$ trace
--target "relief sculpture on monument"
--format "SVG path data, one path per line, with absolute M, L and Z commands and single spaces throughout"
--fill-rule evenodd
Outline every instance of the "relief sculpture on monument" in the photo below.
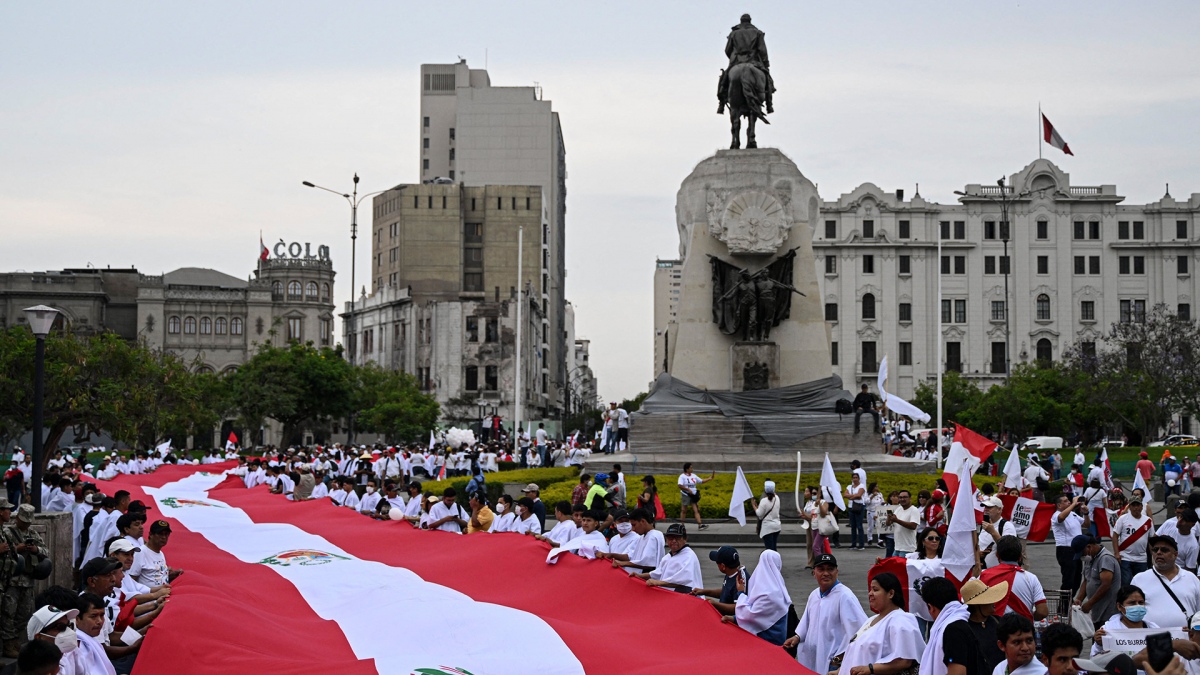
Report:
M 791 306 L 791 293 L 804 294 L 793 286 L 793 261 L 797 249 L 792 249 L 765 267 L 753 273 L 711 255 L 713 295 L 713 321 L 724 335 L 735 335 L 741 330 L 743 341 L 767 341 L 770 337 L 770 330 L 789 317 Z

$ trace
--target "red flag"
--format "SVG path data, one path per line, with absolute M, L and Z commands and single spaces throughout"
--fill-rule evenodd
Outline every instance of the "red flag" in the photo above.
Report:
M 878 574 L 886 572 L 894 574 L 900 582 L 910 612 L 926 620 L 932 620 L 928 613 L 928 608 L 919 595 L 920 585 L 929 578 L 941 576 L 951 580 L 958 589 L 967 579 L 959 580 L 946 570 L 941 559 L 911 559 L 895 557 L 881 558 L 868 572 L 867 585 Z
M 1073 156 L 1073 153 L 1063 138 L 1058 133 L 1046 116 L 1042 113 L 1043 132 L 1045 142 L 1049 143 L 1051 146 L 1062 150 L 1065 154 Z
M 1118 514 L 1116 511 L 1110 511 L 1106 508 L 1102 507 L 1095 507 L 1092 511 L 1092 521 L 1096 526 L 1098 536 L 1111 538 L 1113 526 Z
M 958 482 L 957 473 L 963 462 L 969 462 L 972 475 L 977 467 L 990 457 L 997 447 L 995 443 L 963 426 L 955 424 L 954 438 L 944 466 L 942 477 L 949 489 L 949 497 L 952 504 L 956 497 L 958 489 Z
M 1056 511 L 1054 505 L 1035 501 L 1025 497 L 1016 497 L 1009 495 L 1001 495 L 1000 500 L 1004 503 L 1003 512 L 1003 517 L 1013 523 L 1019 538 L 1030 541 L 1039 542 L 1044 541 L 1050 533 L 1051 525 L 1051 520 Z
M 262 261 L 267 261 L 269 253 L 267 248 L 263 242 L 262 236 L 260 232 L 260 254 L 259 259 Z

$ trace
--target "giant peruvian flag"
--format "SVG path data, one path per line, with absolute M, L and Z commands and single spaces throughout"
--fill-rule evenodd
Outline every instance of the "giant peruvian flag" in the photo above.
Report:
M 953 440 L 944 467 L 943 478 L 949 489 L 951 503 L 955 502 L 958 491 L 959 474 L 964 465 L 968 468 L 968 475 L 973 475 L 980 465 L 990 457 L 997 447 L 995 443 L 963 426 L 956 424 Z
M 548 545 L 518 534 L 463 535 L 416 530 L 404 522 L 371 520 L 323 499 L 293 503 L 260 487 L 247 490 L 239 478 L 218 473 L 230 463 L 199 467 L 165 466 L 150 475 L 123 476 L 112 483 L 139 499 L 151 498 L 174 532 L 165 551 L 170 565 L 187 571 L 173 583 L 172 600 L 144 639 L 136 668 L 137 673 L 201 674 L 214 672 L 438 674 L 619 672 L 656 674 L 682 668 L 695 672 L 809 672 L 779 648 L 738 627 L 722 623 L 718 614 L 705 600 L 648 586 L 605 562 L 567 555 L 552 567 L 544 563 Z M 653 627 L 635 619 L 653 615 Z
M 1013 523 L 1019 538 L 1030 541 L 1039 542 L 1044 541 L 1050 533 L 1051 525 L 1051 520 L 1056 511 L 1054 505 L 1034 500 L 1025 496 L 999 495 L 1000 499 L 1003 503 L 1003 517 Z

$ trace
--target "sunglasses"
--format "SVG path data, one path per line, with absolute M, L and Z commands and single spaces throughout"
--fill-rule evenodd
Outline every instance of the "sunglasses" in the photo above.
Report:
M 1151 553 L 1160 553 L 1164 554 L 1169 553 L 1177 553 L 1176 550 L 1169 547 L 1163 547 L 1155 547 L 1151 549 Z
M 925 542 L 926 541 L 936 542 L 941 541 L 941 537 L 935 536 L 930 536 L 925 538 Z

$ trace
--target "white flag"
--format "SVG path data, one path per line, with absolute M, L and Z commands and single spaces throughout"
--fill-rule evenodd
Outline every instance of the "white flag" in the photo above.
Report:
M 1149 498 L 1150 491 L 1140 471 L 1135 469 L 1135 475 L 1132 489 L 1142 489 L 1144 494 Z
M 842 494 L 842 488 L 837 480 L 827 452 L 826 452 L 820 482 L 824 499 L 835 504 L 840 510 L 845 510 L 846 506 Z
M 746 518 L 744 506 L 745 500 L 753 498 L 753 493 L 743 472 L 742 468 L 738 465 L 729 510 L 729 515 L 737 520 L 741 526 L 746 526 Z
M 1005 477 L 1004 488 L 1017 488 L 1018 490 L 1022 488 L 1023 479 L 1020 458 L 1018 453 L 1017 446 L 1014 446 L 1004 467 L 1003 472 Z
M 958 473 L 958 492 L 948 529 L 942 556 L 944 568 L 958 579 L 964 579 L 966 575 L 975 564 L 975 545 L 973 536 L 976 526 L 973 492 L 974 488 L 971 481 L 972 472 L 968 464 L 963 463 Z
M 430 435 L 429 446 L 429 450 L 434 450 L 435 446 L 435 435 L 433 430 L 431 430 Z
M 878 367 L 877 384 L 881 400 L 886 404 L 889 403 L 889 397 L 885 391 L 885 387 L 888 376 L 887 354 L 885 354 L 880 362 Z M 890 404 L 888 409 L 891 409 Z
M 880 393 L 880 397 L 886 406 L 887 410 L 923 423 L 928 423 L 931 419 L 930 415 L 909 402 L 893 394 L 889 394 L 885 388 L 888 375 L 886 354 L 880 362 L 877 384 Z
M 165 457 L 169 453 L 171 445 L 171 439 L 167 439 L 167 440 L 160 444 L 156 446 L 155 450 L 160 457 Z

